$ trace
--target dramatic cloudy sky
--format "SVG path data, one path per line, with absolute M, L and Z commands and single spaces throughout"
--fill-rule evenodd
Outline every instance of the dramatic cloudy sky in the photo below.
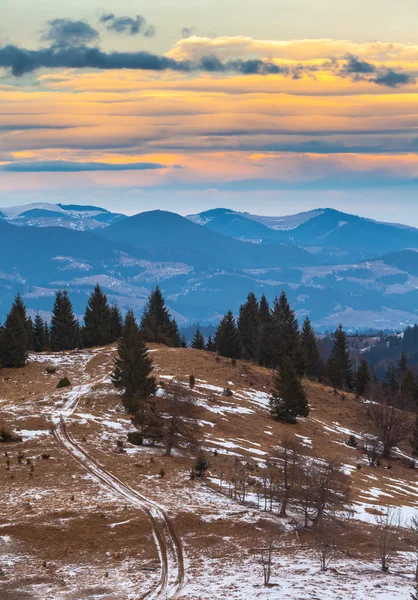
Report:
M 416 0 L 249 0 L 107 0 L 98 5 L 94 0 L 2 0 L 0 4 L 0 206 L 45 201 L 97 204 L 129 214 L 157 207 L 184 213 L 224 206 L 265 214 L 281 214 L 328 206 L 384 220 L 393 220 L 418 226 L 418 41 L 416 29 Z

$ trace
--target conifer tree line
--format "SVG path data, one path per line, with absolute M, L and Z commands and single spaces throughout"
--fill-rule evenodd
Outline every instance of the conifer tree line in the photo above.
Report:
M 221 356 L 233 359 L 243 359 L 255 362 L 267 368 L 278 369 L 285 363 L 291 363 L 299 376 L 306 375 L 319 378 L 325 374 L 325 367 L 321 360 L 315 333 L 307 315 L 300 330 L 295 314 L 290 306 L 285 292 L 275 298 L 271 307 L 263 293 L 259 301 L 252 291 L 248 296 L 246 302 L 240 307 L 238 319 L 234 317 L 232 311 L 228 311 L 219 323 L 214 339 L 209 336 L 206 344 L 199 327 L 197 328 L 191 344 L 191 348 L 216 352 Z
M 67 290 L 56 292 L 50 323 L 38 313 L 33 321 L 28 314 L 20 293 L 16 295 L 15 299 L 3 325 L 0 329 L 0 367 L 11 368 L 19 368 L 25 365 L 29 351 L 40 352 L 48 350 L 55 351 L 64 351 L 105 345 L 116 341 L 121 337 L 124 325 L 121 311 L 116 304 L 110 305 L 106 295 L 97 284 L 89 297 L 82 324 L 77 320 Z M 175 347 L 187 346 L 186 340 L 181 335 L 176 321 L 168 312 L 160 289 L 157 287 L 150 295 L 140 323 L 141 334 L 144 342 L 156 342 Z

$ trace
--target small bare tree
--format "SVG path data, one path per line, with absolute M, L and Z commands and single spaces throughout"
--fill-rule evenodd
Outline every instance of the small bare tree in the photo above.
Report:
M 198 443 L 196 436 L 196 423 L 194 398 L 190 394 L 189 390 L 174 381 L 169 386 L 166 392 L 167 403 L 165 409 L 162 436 L 166 449 L 166 456 L 170 456 L 174 448 L 181 448 L 192 449 L 197 447 Z
M 370 466 L 373 467 L 378 466 L 381 455 L 381 444 L 377 436 L 370 434 L 366 433 L 362 435 L 360 447 L 365 453 Z
M 283 461 L 281 487 L 282 487 L 281 504 L 279 515 L 282 517 L 287 517 L 287 507 L 291 497 L 296 475 L 297 467 L 299 463 L 301 444 L 295 437 L 288 436 L 283 438 L 282 442 L 283 452 L 277 451 L 277 455 L 281 457 Z
M 370 419 L 381 442 L 383 447 L 382 454 L 382 458 L 386 459 L 390 459 L 391 450 L 408 437 L 412 429 L 412 424 L 408 414 L 391 406 L 385 401 L 382 403 L 374 403 L 369 405 L 368 414 Z
M 410 525 L 410 529 L 413 536 L 414 547 L 415 547 L 414 553 L 415 561 L 415 567 L 414 571 L 415 581 L 418 585 L 418 515 L 417 517 L 416 515 L 412 517 Z
M 308 528 L 311 523 L 316 527 L 323 518 L 332 515 L 337 511 L 344 511 L 349 501 L 350 494 L 349 481 L 346 475 L 342 472 L 338 463 L 332 460 L 324 463 L 311 460 L 306 464 L 300 467 L 297 472 L 294 489 L 294 495 L 296 502 L 302 510 L 304 523 L 304 527 Z
M 379 552 L 382 571 L 387 573 L 389 570 L 389 564 L 395 555 L 399 548 L 400 524 L 400 512 L 392 507 L 388 507 L 384 513 L 375 516 L 375 522 L 378 528 L 378 534 Z
M 398 406 L 397 401 L 397 397 L 398 391 L 392 390 L 391 386 L 383 386 L 375 382 L 370 388 L 370 396 L 373 401 L 368 407 L 368 416 L 374 428 L 374 432 L 382 444 L 382 458 L 390 460 L 391 450 L 404 440 L 407 439 L 412 431 L 413 424 L 408 413 L 394 406 Z

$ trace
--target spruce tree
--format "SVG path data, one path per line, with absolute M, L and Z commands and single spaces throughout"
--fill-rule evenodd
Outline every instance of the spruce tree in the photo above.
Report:
M 270 401 L 270 410 L 273 417 L 277 420 L 282 420 L 289 423 L 296 423 L 297 416 L 307 417 L 309 413 L 309 408 L 306 394 L 301 380 L 291 359 L 288 357 L 283 359 L 280 369 L 276 371 L 273 382 L 274 389 Z
M 123 329 L 123 320 L 121 312 L 119 306 L 116 304 L 112 305 L 110 310 L 111 314 L 111 336 L 110 341 L 113 342 L 117 341 L 121 337 Z
M 238 330 L 241 343 L 242 353 L 242 357 L 248 360 L 256 361 L 259 359 L 260 349 L 260 324 L 259 307 L 257 299 L 252 291 L 248 296 L 245 304 L 241 305 L 238 322 Z
M 223 318 L 218 327 L 215 338 L 217 351 L 222 356 L 235 359 L 240 358 L 240 341 L 235 319 L 232 312 L 230 310 Z
M 18 293 L 5 322 L 1 334 L 1 341 L 0 345 L 1 351 L 0 363 L 7 368 L 21 368 L 26 364 L 28 347 L 28 335 L 26 310 L 20 295 Z
M 183 348 L 187 348 L 188 346 L 186 338 L 184 334 L 181 337 L 181 346 L 179 347 Z
M 370 383 L 371 377 L 369 368 L 367 360 L 363 358 L 360 363 L 356 371 L 354 378 L 354 387 L 355 391 L 358 396 L 363 396 L 369 383 Z
M 172 320 L 169 312 L 165 305 L 163 296 L 159 287 L 157 286 L 150 296 L 146 305 L 141 319 L 140 328 L 146 342 L 155 343 L 161 343 L 170 346 L 178 347 L 181 342 L 181 338 L 176 321 Z
M 261 326 L 265 324 L 269 321 L 270 315 L 270 309 L 269 304 L 266 298 L 265 294 L 262 294 L 259 304 L 259 321 L 261 325 Z
M 46 347 L 45 348 L 46 350 L 50 349 L 50 329 L 49 325 L 47 321 L 45 321 L 44 324 L 44 334 Z
M 112 341 L 112 315 L 110 307 L 107 300 L 107 296 L 103 292 L 98 283 L 89 297 L 84 317 L 83 340 L 85 347 L 102 346 L 108 344 Z
M 119 339 L 118 348 L 112 380 L 115 387 L 122 392 L 123 402 L 126 410 L 130 413 L 135 413 L 138 409 L 141 403 L 149 399 L 155 392 L 156 386 L 154 377 L 150 375 L 153 369 L 152 361 L 148 354 L 148 350 L 133 313 L 130 309 L 127 314 L 125 320 L 121 338 Z
M 48 346 L 46 335 L 45 323 L 39 313 L 37 313 L 34 323 L 33 330 L 33 348 L 35 352 L 42 352 L 46 350 Z
M 197 328 L 191 343 L 191 348 L 199 350 L 204 350 L 205 348 L 205 341 L 203 336 L 200 331 L 199 327 L 197 327 Z
M 352 363 L 350 359 L 349 354 L 346 334 L 343 330 L 342 325 L 339 325 L 334 335 L 334 342 L 331 354 L 327 362 L 326 371 L 327 376 L 334 387 L 342 389 L 345 388 L 352 389 L 353 380 Z
M 72 304 L 68 296 L 68 292 L 66 290 L 57 292 L 55 301 L 52 313 L 50 331 L 50 346 L 53 351 L 71 350 L 80 347 L 80 329 L 79 324 L 74 315 Z
M 34 332 L 34 324 L 32 319 L 29 315 L 26 320 L 27 336 L 27 349 L 30 350 L 34 350 L 34 336 L 33 338 Z
M 410 442 L 411 446 L 412 454 L 414 457 L 418 457 L 418 414 L 415 418 L 414 426 L 412 432 L 412 436 Z
M 390 363 L 386 372 L 383 382 L 383 387 L 387 390 L 393 395 L 395 395 L 399 389 L 399 379 L 397 371 L 393 363 Z
M 173 318 L 170 322 L 170 345 L 176 348 L 178 348 L 182 347 L 182 339 L 178 325 L 176 320 Z
M 214 339 L 209 334 L 208 339 L 205 348 L 208 352 L 216 352 L 216 343 Z
M 320 377 L 323 371 L 323 367 L 318 348 L 316 337 L 309 318 L 310 317 L 306 316 L 301 333 L 301 347 L 303 354 L 305 369 L 306 374 L 311 377 Z
M 297 319 L 289 304 L 284 290 L 279 299 L 275 298 L 268 325 L 264 331 L 264 338 L 262 342 L 263 349 L 262 354 L 265 366 L 276 369 L 280 367 L 283 360 L 289 358 L 293 363 L 299 375 L 302 375 L 304 371 L 304 364 Z

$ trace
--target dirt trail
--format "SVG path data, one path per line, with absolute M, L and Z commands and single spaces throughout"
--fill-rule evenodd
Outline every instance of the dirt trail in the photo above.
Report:
M 53 414 L 53 433 L 57 442 L 92 475 L 101 483 L 124 499 L 145 512 L 150 521 L 161 564 L 161 572 L 159 581 L 152 589 L 139 596 L 139 600 L 156 600 L 164 598 L 175 598 L 182 588 L 184 583 L 184 560 L 182 544 L 169 517 L 162 507 L 147 498 L 101 466 L 70 436 L 65 419 L 73 413 L 82 397 L 88 394 L 93 386 L 103 381 L 105 376 L 89 383 L 74 387 L 67 395 L 67 400 L 64 405 Z

